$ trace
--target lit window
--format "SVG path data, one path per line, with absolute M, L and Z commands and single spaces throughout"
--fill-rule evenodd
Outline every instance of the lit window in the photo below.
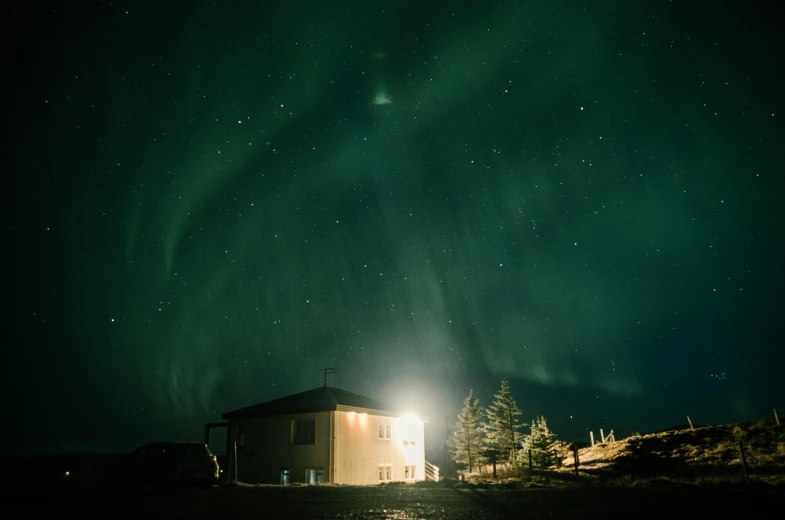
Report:
M 411 480 L 415 479 L 416 471 L 416 466 L 414 465 L 406 465 L 405 468 L 405 479 L 407 480 Z
M 280 477 L 280 484 L 283 485 L 288 485 L 290 482 L 290 476 L 289 469 L 287 468 L 281 468 Z
M 388 464 L 379 465 L 379 481 L 388 481 L 392 480 L 392 466 Z
M 391 440 L 391 424 L 379 423 L 378 428 L 378 439 Z
M 293 420 L 291 424 L 291 444 L 298 445 L 311 445 L 315 444 L 315 429 L 316 423 L 315 419 L 309 419 L 305 420 Z
M 305 477 L 305 482 L 309 484 L 317 484 L 323 482 L 323 468 L 306 468 L 305 473 L 306 479 Z

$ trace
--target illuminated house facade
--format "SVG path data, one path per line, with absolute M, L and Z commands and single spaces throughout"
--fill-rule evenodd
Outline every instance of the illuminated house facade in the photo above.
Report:
M 413 415 L 400 415 L 378 401 L 339 389 L 327 386 L 222 414 L 228 426 L 230 450 L 229 470 L 240 482 L 277 484 L 302 483 L 370 484 L 394 481 L 416 481 L 425 479 L 424 422 Z M 236 460 L 233 455 L 236 442 Z

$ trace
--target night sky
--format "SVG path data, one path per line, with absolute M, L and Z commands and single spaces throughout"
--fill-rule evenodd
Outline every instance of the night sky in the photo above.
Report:
M 771 417 L 773 407 L 785 410 L 783 386 L 785 165 L 783 45 L 773 3 L 658 1 L 409 2 L 91 1 L 3 8 L 3 252 L 6 281 L 2 362 L 3 452 L 126 450 L 151 440 L 200 440 L 204 423 L 219 421 L 221 412 L 321 386 L 323 367 L 336 367 L 329 384 L 429 416 L 430 451 L 472 387 L 484 407 L 508 377 L 525 422 L 543 414 L 560 439 L 587 440 L 589 430 L 614 429 L 618 438 L 687 422 L 722 423 Z

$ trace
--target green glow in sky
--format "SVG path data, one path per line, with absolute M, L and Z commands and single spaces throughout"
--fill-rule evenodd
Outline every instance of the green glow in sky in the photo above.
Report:
M 252 2 L 140 5 L 122 2 L 81 11 L 17 13 L 9 80 L 16 95 L 2 154 L 9 160 L 6 223 L 14 335 L 27 339 L 4 346 L 7 409 L 39 426 L 26 442 L 33 446 L 118 446 L 197 435 L 222 412 L 321 385 L 321 367 L 336 366 L 330 384 L 434 416 L 455 415 L 470 387 L 486 406 L 503 376 L 510 379 L 525 421 L 542 414 L 562 437 L 582 436 L 587 428 L 646 431 L 682 422 L 688 413 L 702 423 L 758 418 L 770 410 L 782 363 L 782 289 L 783 156 L 781 43 L 768 41 L 747 8 L 658 1 L 608 2 L 468 2 L 425 6 L 400 2 L 263 4 Z M 37 411 L 51 408 L 60 427 L 56 435 Z

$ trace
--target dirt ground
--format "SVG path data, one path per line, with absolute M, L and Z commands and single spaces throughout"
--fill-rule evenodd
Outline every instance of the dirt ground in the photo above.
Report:
M 785 493 L 780 489 L 711 487 L 701 488 L 579 488 L 556 490 L 468 489 L 430 488 L 403 486 L 348 487 L 320 486 L 286 487 L 217 487 L 210 490 L 144 491 L 114 494 L 81 491 L 61 492 L 31 491 L 2 496 L 0 510 L 6 518 L 36 517 L 39 512 L 51 517 L 55 514 L 84 518 L 131 518 L 290 519 L 470 519 L 475 520 L 513 518 L 582 519 L 669 518 L 675 515 L 686 518 L 733 517 L 752 519 L 769 517 L 781 507 Z

